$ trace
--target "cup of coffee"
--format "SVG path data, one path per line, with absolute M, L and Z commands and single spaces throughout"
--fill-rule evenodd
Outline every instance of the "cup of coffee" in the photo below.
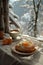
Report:
M 16 30 L 11 30 L 10 33 L 10 35 L 13 39 L 17 37 L 19 34 L 20 33 L 18 29 L 14 29 Z

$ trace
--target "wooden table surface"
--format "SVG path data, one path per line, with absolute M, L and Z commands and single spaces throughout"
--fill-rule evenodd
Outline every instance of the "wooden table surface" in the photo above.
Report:
M 25 65 L 23 64 L 28 65 L 43 65 L 43 53 L 42 53 L 39 51 L 38 51 L 34 54 L 30 56 L 25 57 L 27 56 L 23 57 L 21 57 L 15 54 L 13 55 L 11 51 L 11 48 L 18 42 L 20 41 L 15 41 L 17 42 L 14 42 L 10 45 L 3 45 L 5 46 L 1 45 L 0 46 L 0 65 Z M 0 41 L 0 43 L 1 43 L 1 42 Z

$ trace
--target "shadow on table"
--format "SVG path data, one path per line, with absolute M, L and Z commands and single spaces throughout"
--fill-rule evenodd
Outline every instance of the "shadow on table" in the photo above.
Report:
M 24 58 L 25 61 L 25 63 L 24 61 L 25 65 L 36 65 L 34 64 L 39 63 L 40 55 L 41 55 L 40 52 L 35 53 L 33 56 L 32 55 L 30 59 L 27 57 L 26 61 Z
M 21 62 L 17 61 L 17 59 L 13 58 L 5 53 L 1 50 L 0 51 L 0 65 L 21 65 Z

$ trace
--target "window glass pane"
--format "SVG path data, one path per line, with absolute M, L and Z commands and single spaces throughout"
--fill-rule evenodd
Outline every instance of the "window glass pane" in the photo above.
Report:
M 35 17 L 35 13 L 33 7 L 34 9 L 33 4 L 33 0 L 9 0 L 9 4 L 12 6 L 11 10 L 8 10 L 11 11 L 12 9 L 13 12 L 12 13 L 13 17 L 15 15 L 16 16 L 15 19 L 16 23 L 20 26 L 21 29 L 23 34 L 26 34 L 34 36 L 33 32 L 34 34 L 34 27 L 35 23 L 34 19 Z M 38 34 L 40 34 L 40 29 L 42 29 L 38 27 L 40 27 L 42 23 L 39 21 L 43 21 L 43 6 L 42 8 L 43 4 L 43 1 L 41 1 L 40 7 L 38 13 L 39 11 L 38 15 L 37 24 Z M 35 0 L 35 5 L 37 5 L 39 1 L 40 0 Z M 35 7 L 36 9 L 37 11 L 37 6 Z M 40 24 L 39 25 L 39 23 L 40 23 Z

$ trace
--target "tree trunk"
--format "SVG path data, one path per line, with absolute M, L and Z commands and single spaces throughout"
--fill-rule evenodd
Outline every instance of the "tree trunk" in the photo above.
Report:
M 33 3 L 35 15 L 35 20 L 34 31 L 34 35 L 36 38 L 37 32 L 37 22 L 39 10 L 40 5 L 41 1 L 42 0 L 39 0 L 38 4 L 35 3 L 35 0 L 33 0 Z
M 5 28 L 5 32 L 9 32 L 9 17 L 8 12 L 9 14 L 9 9 L 8 2 L 10 1 L 6 0 L 3 0 L 3 4 L 4 14 L 4 20 Z
M 35 22 L 34 29 L 34 37 L 36 37 L 37 33 L 37 20 L 35 20 L 36 24 Z
M 35 15 L 36 16 L 35 19 L 34 31 L 34 37 L 38 36 L 37 35 L 37 22 L 38 16 L 38 12 L 36 12 Z
M 4 25 L 3 14 L 3 5 L 2 0 L 0 0 L 0 31 L 4 30 Z
M 4 25 L 3 14 L 3 4 L 2 0 L 0 0 L 0 39 L 3 39 L 4 37 Z

